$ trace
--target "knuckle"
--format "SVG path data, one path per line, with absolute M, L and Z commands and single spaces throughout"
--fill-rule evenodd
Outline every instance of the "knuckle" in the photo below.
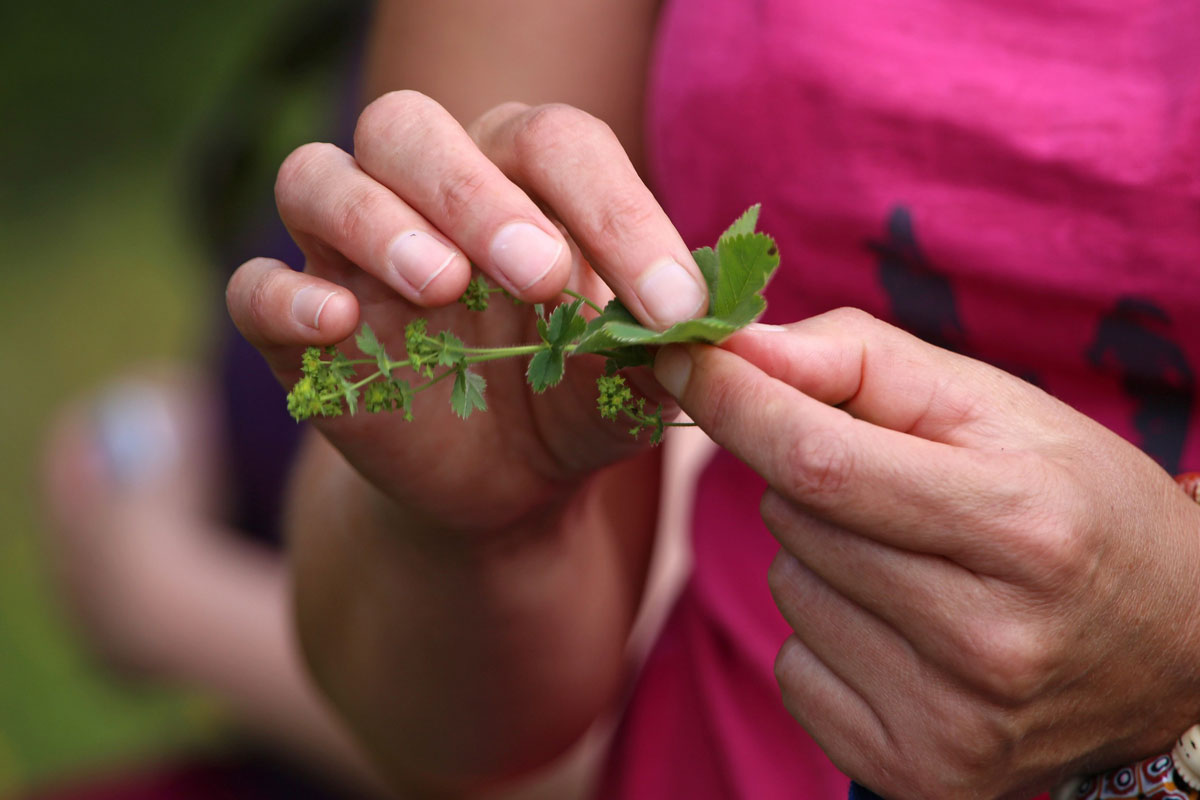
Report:
M 405 89 L 389 92 L 379 97 L 366 106 L 359 116 L 354 133 L 355 153 L 370 153 L 382 142 L 405 131 L 427 127 L 441 108 L 434 100 L 417 91 Z
M 542 161 L 546 151 L 575 146 L 607 136 L 616 139 L 611 130 L 603 121 L 576 107 L 560 103 L 553 103 L 533 107 L 526 112 L 514 135 L 513 144 L 518 158 L 524 163 L 534 163 Z
M 790 480 L 789 489 L 793 496 L 810 501 L 818 501 L 838 495 L 850 482 L 854 468 L 854 456 L 844 437 L 836 430 L 816 429 L 794 442 L 788 450 L 786 467 Z
M 1004 739 L 996 729 L 985 725 L 965 725 L 956 727 L 954 736 L 947 737 L 943 743 L 944 751 L 951 774 L 957 774 L 963 777 L 972 776 L 986 772 L 1002 758 L 1005 748 Z
M 259 257 L 250 259 L 239 266 L 230 277 L 226 285 L 226 297 L 227 305 L 232 309 L 238 309 L 242 304 L 242 299 L 263 274 L 271 269 L 274 262 L 269 259 Z
M 964 661 L 960 668 L 967 681 L 991 701 L 1005 707 L 1013 707 L 1025 705 L 1042 693 L 1053 675 L 1054 650 L 1037 626 L 1023 622 L 978 619 L 963 642 Z
M 330 243 L 341 249 L 350 249 L 347 245 L 370 242 L 372 238 L 371 231 L 378 226 L 379 221 L 387 218 L 387 199 L 380 193 L 369 191 L 352 190 L 345 193 L 334 205 L 330 213 L 328 238 Z
M 937 783 L 937 793 L 925 796 L 952 797 L 980 797 L 982 787 L 994 786 L 998 777 L 1009 770 L 1021 738 L 1019 729 L 1003 711 L 975 708 L 961 714 L 948 724 L 942 724 L 936 737 L 936 749 L 943 766 L 933 778 Z
M 231 277 L 226 286 L 226 304 L 233 322 L 242 333 L 254 343 L 260 340 L 267 314 L 268 300 L 268 285 L 272 280 L 277 269 L 286 269 L 286 267 L 268 258 L 254 258 L 241 265 Z
M 982 392 L 979 382 L 971 381 L 964 385 L 961 374 L 940 374 L 933 384 L 929 400 L 924 411 L 912 424 L 913 431 L 922 428 L 928 423 L 936 426 L 936 430 L 954 429 L 968 425 L 985 418 L 989 409 L 989 396 Z
M 1035 454 L 1021 454 L 1017 463 L 1019 478 L 999 492 L 1000 499 L 992 505 L 992 513 L 1003 532 L 1012 557 L 1021 564 L 1033 587 L 1061 594 L 1086 584 L 1090 575 L 1098 568 L 1099 549 L 1092 546 L 1088 528 L 1084 523 L 1090 512 L 1076 500 L 1080 495 L 1062 484 L 1062 476 L 1053 471 L 1042 457 Z
M 1026 552 L 1023 559 L 1029 566 L 1035 584 L 1056 592 L 1069 591 L 1080 584 L 1095 567 L 1097 556 L 1093 553 L 1089 553 L 1084 532 L 1071 522 L 1061 519 L 1044 519 L 1039 523 L 1031 524 L 1025 529 L 1023 548 Z
M 787 638 L 777 653 L 773 666 L 775 679 L 783 694 L 785 705 L 789 702 L 791 684 L 793 680 L 794 662 L 799 656 L 799 651 L 802 647 L 797 638 L 793 635 Z
M 614 178 L 639 180 L 623 148 L 615 134 L 605 122 L 577 108 L 558 103 L 531 108 L 521 118 L 512 135 L 511 144 L 512 168 L 531 184 L 543 186 L 558 186 L 573 176 L 598 174 L 602 169 L 606 185 L 613 185 Z M 601 218 L 592 220 L 594 226 L 600 224 Z
M 255 264 L 259 259 L 255 258 L 247 261 L 240 265 L 232 274 L 226 284 L 225 291 L 226 301 L 230 308 L 236 307 L 239 299 L 244 291 L 245 285 L 250 279 L 250 272 L 255 268 Z
M 845 306 L 834 309 L 824 313 L 820 316 L 830 323 L 839 327 L 858 330 L 879 324 L 879 320 L 868 312 L 856 307 Z
M 1014 571 L 1030 589 L 1058 596 L 1068 595 L 1085 588 L 1099 567 L 1100 549 L 1093 545 L 1089 520 L 1093 511 L 1078 488 L 1070 485 L 1070 476 L 1034 451 L 1009 453 L 1004 468 L 995 471 L 996 480 L 977 499 L 976 511 L 987 519 L 990 536 Z
M 294 207 L 300 199 L 308 194 L 304 187 L 310 186 L 331 161 L 346 154 L 333 144 L 321 142 L 303 144 L 294 150 L 285 158 L 278 171 L 275 186 L 275 195 L 281 210 Z
M 273 289 L 275 282 L 272 274 L 269 273 L 261 276 L 252 283 L 246 296 L 246 303 L 245 310 L 250 323 L 258 330 L 269 329 L 273 324 L 272 304 Z
M 786 525 L 793 520 L 795 513 L 790 503 L 777 492 L 772 489 L 766 489 L 760 501 L 760 515 L 769 530 L 776 531 Z
M 247 272 L 249 261 L 237 269 L 230 278 L 226 285 L 225 292 L 225 300 L 228 311 L 235 324 L 240 328 L 242 323 L 241 318 L 242 306 L 248 280 Z
M 517 101 L 507 101 L 493 107 L 480 116 L 480 121 L 493 119 L 502 120 L 510 119 L 516 116 L 528 113 L 531 107 L 525 103 Z
M 782 604 L 790 597 L 794 590 L 796 581 L 796 559 L 781 548 L 769 566 L 767 578 L 769 590 L 777 605 Z
M 498 133 L 515 120 L 523 118 L 530 110 L 529 104 L 516 101 L 510 101 L 502 103 L 487 110 L 474 120 L 467 128 L 468 133 L 482 146 L 487 146 L 494 143 L 494 138 Z
M 611 196 L 596 207 L 590 219 L 584 221 L 582 226 L 586 234 L 598 241 L 610 242 L 639 241 L 644 232 L 651 230 L 659 217 L 657 209 L 647 193 L 638 192 Z
M 488 177 L 478 170 L 464 170 L 449 174 L 440 180 L 435 196 L 439 223 L 452 230 L 463 220 L 477 212 L 477 205 L 481 199 L 488 183 Z

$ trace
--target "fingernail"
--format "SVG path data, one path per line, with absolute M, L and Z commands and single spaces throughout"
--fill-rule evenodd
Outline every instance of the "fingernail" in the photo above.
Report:
M 528 289 L 542 279 L 551 269 L 558 260 L 565 245 L 538 227 L 529 223 L 520 222 L 507 225 L 496 234 L 492 241 L 489 254 L 494 266 L 513 287 L 519 290 Z
M 406 231 L 396 237 L 388 247 L 387 256 L 395 272 L 417 293 L 423 292 L 428 286 L 451 262 L 457 253 L 432 236 L 422 231 Z
M 692 368 L 692 360 L 686 348 L 682 346 L 666 346 L 659 350 L 654 363 L 654 375 L 659 382 L 673 397 L 680 398 L 686 388 Z
M 664 328 L 697 315 L 706 301 L 706 292 L 688 270 L 676 262 L 668 261 L 653 268 L 642 277 L 637 286 L 637 292 L 650 316 Z
M 754 322 L 745 327 L 749 330 L 760 332 L 769 333 L 785 332 L 789 329 L 785 326 Z
M 302 289 L 294 295 L 291 312 L 294 319 L 304 325 L 319 330 L 320 315 L 328 301 L 334 296 L 337 292 L 310 286 Z

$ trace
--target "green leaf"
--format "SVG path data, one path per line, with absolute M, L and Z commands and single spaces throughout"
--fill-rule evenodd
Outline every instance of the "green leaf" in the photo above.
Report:
M 596 354 L 606 358 L 605 367 L 605 374 L 610 376 L 623 369 L 641 366 L 649 366 L 653 364 L 654 358 L 652 353 L 647 347 L 639 345 L 632 345 L 611 351 L 601 351 Z
M 391 401 L 395 410 L 400 411 L 406 421 L 412 421 L 412 407 L 414 392 L 409 382 L 405 380 L 389 380 L 388 385 Z
M 578 312 L 584 301 L 578 299 L 569 304 L 561 304 L 554 309 L 549 318 L 545 340 L 553 347 L 560 348 L 570 343 L 582 335 L 587 326 L 587 321 Z
M 354 377 L 354 367 L 346 356 L 339 351 L 334 355 L 329 367 L 330 374 L 343 384 Z
M 602 315 L 592 320 L 576 347 L 575 353 L 604 353 L 625 348 L 634 345 L 658 345 L 696 341 L 719 342 L 737 330 L 737 326 L 716 317 L 704 317 L 679 323 L 663 332 L 659 332 L 642 326 L 622 304 L 615 300 L 609 303 Z
M 691 252 L 705 279 L 710 298 L 715 296 L 718 289 L 719 261 L 716 251 L 710 247 L 701 247 Z
M 463 352 L 464 344 L 462 340 L 448 331 L 441 331 L 434 339 L 438 348 L 436 363 L 440 366 L 458 366 L 466 356 Z
M 578 312 L 584 301 L 578 299 L 570 303 L 562 303 L 553 310 L 547 321 L 538 316 L 537 322 L 539 334 L 548 347 L 531 357 L 526 373 L 527 381 L 535 392 L 540 393 L 560 382 L 565 374 L 565 347 L 580 337 L 586 329 L 588 323 Z
M 373 331 L 365 322 L 355 340 L 358 348 L 364 355 L 375 358 L 377 367 L 381 374 L 386 377 L 391 378 L 390 358 L 383 346 L 378 340 Z
M 376 357 L 383 349 L 376 336 L 373 331 L 367 323 L 363 323 L 360 331 L 355 338 L 356 344 L 359 350 L 365 355 L 369 357 Z
M 773 239 L 767 235 L 751 232 L 759 214 L 757 205 L 744 213 L 722 236 L 715 249 L 701 248 L 692 252 L 710 288 L 710 308 L 707 316 L 678 323 L 662 333 L 643 327 L 618 300 L 611 301 L 601 315 L 590 321 L 574 352 L 593 353 L 617 350 L 634 345 L 652 346 L 693 341 L 716 343 L 758 318 L 767 306 L 761 293 L 779 264 L 779 255 Z
M 716 293 L 710 300 L 710 315 L 723 319 L 740 328 L 757 318 L 767 307 L 761 293 L 779 263 L 779 254 L 772 238 L 763 234 L 743 234 L 721 240 L 717 250 L 720 266 L 720 274 Z
M 719 242 L 727 238 L 745 234 L 750 234 L 755 232 L 759 215 L 761 208 L 761 204 L 755 204 L 745 211 L 719 238 Z
M 483 377 L 461 366 L 457 371 L 451 395 L 451 406 L 455 413 L 462 418 L 467 418 L 474 410 L 487 411 L 487 405 L 483 394 L 487 384 Z
M 341 383 L 343 396 L 347 407 L 351 415 L 357 414 L 357 403 L 359 395 L 359 390 L 348 381 L 342 378 Z
M 565 359 L 563 351 L 556 347 L 551 347 L 534 354 L 529 363 L 526 374 L 528 383 L 535 392 L 540 393 L 560 382 L 565 374 Z

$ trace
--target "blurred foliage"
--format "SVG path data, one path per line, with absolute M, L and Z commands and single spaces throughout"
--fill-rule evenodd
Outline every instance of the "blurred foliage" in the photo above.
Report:
M 57 405 L 93 388 L 131 363 L 207 356 L 223 278 L 215 262 L 242 228 L 249 230 L 269 205 L 272 171 L 290 148 L 314 138 L 329 138 L 339 82 L 334 49 L 354 20 L 336 0 L 208 0 L 202 4 L 128 0 L 116 5 L 68 0 L 51 3 L 0 4 L 0 106 L 6 110 L 0 134 L 0 374 L 20 379 L 0 394 L 0 684 L 0 797 L 72 773 L 131 762 L 212 737 L 214 715 L 208 703 L 178 693 L 120 684 L 97 669 L 71 636 L 46 578 L 40 550 L 36 479 L 39 443 Z

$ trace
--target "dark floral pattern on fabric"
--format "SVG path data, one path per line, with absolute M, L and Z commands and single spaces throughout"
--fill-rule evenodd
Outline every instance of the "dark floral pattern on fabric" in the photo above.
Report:
M 1196 398 L 1196 379 L 1182 348 L 1177 341 L 1170 318 L 1160 306 L 1146 298 L 1124 297 L 1099 321 L 1095 339 L 1086 356 L 1092 365 L 1117 377 L 1125 393 L 1135 404 L 1133 424 L 1140 437 L 1139 445 L 1169 472 L 1178 472 Z

